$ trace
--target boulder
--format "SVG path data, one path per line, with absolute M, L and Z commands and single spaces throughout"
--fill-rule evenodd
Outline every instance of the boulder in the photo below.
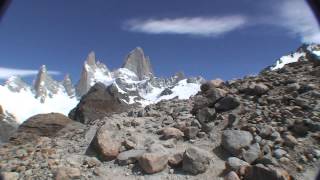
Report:
M 4 115 L 4 111 L 1 105 L 0 106 L 0 115 Z
M 0 179 L 3 180 L 18 180 L 19 178 L 19 173 L 15 172 L 2 172 L 0 175 Z
M 225 149 L 233 155 L 238 155 L 240 152 L 241 148 L 243 148 L 248 147 L 251 143 L 253 139 L 253 138 L 250 132 L 246 131 L 238 130 L 225 130 L 222 135 L 222 141 L 221 143 L 223 148 Z
M 251 164 L 252 163 L 260 157 L 261 157 L 262 154 L 260 150 L 260 145 L 257 143 L 250 145 L 248 150 L 243 153 L 243 159 L 247 162 Z
M 246 83 L 241 86 L 240 85 L 239 91 L 246 94 L 251 95 L 255 95 L 260 96 L 268 92 L 269 90 L 268 86 L 264 85 L 266 84 L 261 83 L 249 82 L 251 83 Z
M 223 80 L 218 78 L 218 79 L 211 80 L 210 83 L 215 87 L 221 87 L 224 83 L 224 81 Z
M 181 153 L 176 153 L 169 157 L 168 161 L 169 165 L 173 167 L 177 167 L 181 165 L 182 165 L 183 157 L 183 152 Z
M 241 166 L 249 166 L 250 164 L 245 161 L 242 160 L 236 157 L 229 157 L 226 162 L 226 165 L 227 169 L 235 171 L 238 171 L 239 170 Z
M 225 97 L 218 101 L 215 105 L 215 109 L 218 111 L 227 111 L 237 108 L 240 104 L 240 100 L 235 97 L 229 95 Z
M 197 174 L 204 173 L 207 169 L 209 167 L 210 161 L 211 160 L 209 152 L 206 151 L 196 147 L 191 147 L 187 149 L 183 155 L 183 170 L 192 174 Z
M 62 114 L 56 113 L 50 113 L 48 114 L 41 114 L 33 116 L 28 119 L 21 124 L 17 130 L 18 134 L 20 133 L 29 134 L 34 136 L 38 136 L 55 137 L 57 133 L 68 125 L 75 122 Z
M 161 138 L 165 140 L 173 138 L 178 139 L 179 139 L 183 138 L 184 134 L 184 133 L 179 130 L 179 129 L 171 127 L 167 127 L 161 130 L 162 137 Z
M 92 87 L 91 87 L 87 94 L 82 97 L 78 105 L 69 113 L 69 117 L 72 119 L 82 123 L 87 124 L 94 120 L 102 118 L 113 113 L 117 113 L 126 111 L 130 107 L 126 103 L 121 100 L 121 95 L 118 91 L 118 89 L 115 85 L 111 85 L 107 87 L 101 83 L 97 83 Z
M 86 152 L 87 155 L 96 155 L 100 160 L 104 161 L 108 161 L 116 159 L 119 153 L 121 145 L 121 141 L 117 136 L 115 129 L 111 124 L 106 124 L 104 125 L 98 129 Z
M 288 173 L 288 172 L 282 169 L 274 167 L 270 165 L 268 167 L 264 166 L 261 164 L 256 164 L 258 165 L 244 167 L 246 168 L 245 169 L 244 179 L 249 180 L 257 180 L 255 179 L 264 180 L 292 180 L 292 178 Z
M 189 126 L 191 127 L 186 127 L 184 130 L 184 134 L 186 138 L 191 139 L 192 139 L 196 138 L 197 134 L 201 131 L 200 130 L 199 128 L 194 126 Z
M 151 174 L 159 172 L 165 169 L 167 165 L 168 161 L 168 157 L 166 154 L 160 153 L 144 153 L 139 159 L 139 164 L 142 169 L 147 173 Z
M 64 180 L 79 179 L 81 177 L 81 173 L 79 169 L 77 168 L 65 167 L 63 167 L 58 169 L 55 177 L 55 180 Z
M 297 139 L 293 136 L 289 134 L 287 135 L 285 135 L 283 139 L 284 139 L 284 145 L 289 146 L 287 147 L 292 147 L 292 149 L 295 145 L 299 144 L 298 143 Z
M 125 151 L 120 153 L 117 157 L 117 162 L 121 165 L 126 165 L 134 163 L 145 153 L 147 152 L 144 150 L 138 150 L 132 149 L 134 150 Z
M 229 172 L 224 178 L 224 180 L 240 180 L 239 176 L 237 175 L 238 174 L 233 171 Z

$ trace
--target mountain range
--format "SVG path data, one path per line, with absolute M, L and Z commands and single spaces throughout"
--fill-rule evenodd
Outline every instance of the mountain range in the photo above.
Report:
M 68 74 L 64 78 L 61 82 L 53 79 L 48 73 L 46 66 L 42 64 L 32 86 L 30 85 L 17 76 L 10 77 L 3 85 L 0 85 L 0 104 L 5 111 L 14 116 L 18 123 L 22 123 L 25 119 L 36 114 L 54 112 L 59 112 L 67 115 L 78 103 L 81 97 L 86 94 L 93 85 L 100 82 L 107 86 L 113 85 L 121 95 L 121 101 L 127 104 L 135 104 L 143 106 L 159 102 L 164 99 L 171 99 L 176 97 L 180 99 L 187 99 L 191 96 L 196 94 L 200 89 L 200 85 L 206 80 L 200 76 L 198 77 L 187 77 L 180 72 L 169 78 L 159 78 L 155 76 L 150 60 L 141 47 L 136 47 L 127 55 L 121 68 L 112 71 L 104 64 L 96 59 L 95 53 L 93 51 L 89 53 L 83 65 L 79 81 L 74 84 Z M 320 56 L 320 45 L 310 44 L 312 45 L 303 45 L 293 52 L 280 58 L 272 65 L 265 69 L 277 70 L 289 63 L 306 60 L 306 57 L 311 55 Z
M 101 62 L 96 60 L 95 54 L 93 51 L 89 53 L 85 61 L 81 72 L 80 79 L 75 85 L 68 74 L 67 74 L 61 82 L 54 79 L 49 75 L 46 66 L 42 64 L 32 86 L 27 84 L 24 80 L 17 76 L 10 77 L 3 85 L 0 85 L 0 103 L 5 111 L 14 115 L 19 123 L 31 116 L 40 113 L 59 112 L 64 114 L 68 114 L 70 110 L 76 106 L 82 96 L 86 94 L 93 85 L 100 82 L 107 86 L 114 85 L 121 95 L 121 101 L 130 104 L 137 104 L 143 106 L 157 102 L 163 99 L 171 99 L 177 97 L 180 99 L 187 99 L 191 96 L 196 94 L 200 90 L 200 86 L 205 80 L 201 77 L 191 77 L 187 78 L 183 73 L 177 73 L 173 76 L 168 78 L 159 78 L 155 76 L 149 57 L 145 55 L 144 51 L 141 47 L 137 47 L 130 52 L 126 57 L 122 66 L 114 71 L 109 70 L 107 66 Z

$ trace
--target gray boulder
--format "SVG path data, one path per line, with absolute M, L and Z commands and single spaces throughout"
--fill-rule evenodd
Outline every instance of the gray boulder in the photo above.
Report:
M 240 152 L 241 148 L 243 148 L 248 147 L 251 143 L 253 139 L 253 138 L 250 132 L 246 131 L 238 130 L 225 130 L 222 135 L 222 147 L 224 148 L 233 155 L 238 155 Z
M 196 147 L 189 147 L 185 152 L 183 156 L 183 170 L 192 174 L 197 174 L 204 173 L 207 169 L 210 163 L 210 156 L 209 152 L 206 151 L 198 148 Z

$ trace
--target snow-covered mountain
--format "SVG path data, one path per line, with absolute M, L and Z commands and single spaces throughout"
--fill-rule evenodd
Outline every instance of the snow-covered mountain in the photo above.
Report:
M 42 113 L 57 112 L 67 115 L 78 103 L 80 98 L 89 91 L 92 86 L 98 82 L 100 82 L 108 86 L 113 85 L 121 95 L 121 100 L 128 104 L 135 104 L 143 106 L 158 102 L 164 99 L 171 99 L 176 97 L 180 99 L 187 99 L 199 91 L 201 83 L 205 81 L 202 77 L 185 77 L 183 73 L 178 73 L 171 77 L 167 78 L 157 78 L 153 72 L 149 57 L 145 55 L 141 47 L 137 47 L 127 55 L 121 68 L 111 71 L 106 65 L 96 60 L 95 53 L 91 51 L 84 63 L 79 81 L 75 85 L 67 74 L 64 80 L 60 82 L 53 79 L 47 72 L 46 66 L 42 65 L 32 85 L 29 85 L 20 78 L 15 76 L 8 79 L 4 85 L 0 85 L 0 104 L 5 111 L 13 115 L 19 123 L 36 114 Z M 277 60 L 274 65 L 267 68 L 269 70 L 277 70 L 281 68 L 286 64 L 298 61 L 303 61 L 316 58 L 320 59 L 320 45 L 311 44 L 313 45 L 304 45 L 296 51 Z
M 274 70 L 281 69 L 284 65 L 295 62 L 300 61 L 305 61 L 309 59 L 307 56 L 311 56 L 320 57 L 320 45 L 314 44 L 310 44 L 312 45 L 304 45 L 299 48 L 298 48 L 296 52 L 293 52 L 288 55 L 283 56 L 279 59 L 276 61 L 274 65 L 270 66 L 270 70 Z
M 12 77 L 7 80 L 4 85 L 0 85 L 0 105 L 7 111 L 14 115 L 20 124 L 29 117 L 40 113 L 59 112 L 67 115 L 78 103 L 80 98 L 89 91 L 92 86 L 98 82 L 100 82 L 108 86 L 113 85 L 117 88 L 122 98 L 121 100 L 128 104 L 135 104 L 143 106 L 154 103 L 164 99 L 171 99 L 177 97 L 181 99 L 186 99 L 195 94 L 200 90 L 200 84 L 205 80 L 201 77 L 196 77 L 186 78 L 182 72 L 168 78 L 159 78 L 154 75 L 149 57 L 144 54 L 142 48 L 137 47 L 128 54 L 124 61 L 122 67 L 111 72 L 106 65 L 96 60 L 95 53 L 91 51 L 84 63 L 79 81 L 74 85 L 67 74 L 63 81 L 59 82 L 53 79 L 47 72 L 46 65 L 41 67 L 32 86 L 27 84 L 20 77 Z

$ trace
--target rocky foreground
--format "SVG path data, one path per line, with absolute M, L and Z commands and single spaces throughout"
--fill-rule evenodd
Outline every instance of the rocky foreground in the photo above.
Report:
M 77 106 L 70 114 L 70 118 L 55 113 L 49 114 L 37 115 L 24 122 L 10 139 L 9 143 L 3 145 L 0 149 L 0 167 L 2 179 L 6 180 L 25 179 L 54 179 L 58 180 L 73 179 L 135 179 L 139 180 L 168 179 L 208 179 L 213 180 L 218 179 L 235 180 L 239 179 L 252 180 L 289 180 L 293 179 L 302 180 L 314 179 L 320 166 L 320 67 L 317 62 L 303 61 L 290 64 L 277 71 L 265 71 L 257 76 L 226 82 L 215 80 L 202 84 L 200 93 L 188 100 L 167 100 L 142 108 L 124 105 L 110 86 L 107 88 L 100 84 L 95 85 L 84 97 Z

